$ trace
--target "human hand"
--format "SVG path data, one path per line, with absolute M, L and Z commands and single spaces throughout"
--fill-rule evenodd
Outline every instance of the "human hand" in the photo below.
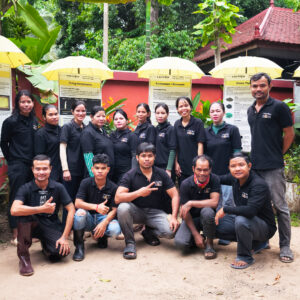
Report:
M 68 238 L 67 240 L 63 235 L 59 240 L 56 241 L 56 249 L 60 246 L 59 250 L 59 254 L 63 256 L 68 255 L 70 252 L 70 247 L 68 242 Z
M 224 217 L 225 215 L 223 208 L 223 207 L 216 213 L 215 220 L 216 225 L 220 224 L 219 223 L 219 219 Z
M 190 206 L 189 200 L 188 202 L 181 206 L 180 216 L 184 219 L 185 219 L 187 214 L 190 210 L 191 208 L 191 204 Z
M 195 243 L 197 247 L 201 249 L 205 248 L 205 245 L 204 240 L 200 233 L 196 232 L 198 233 L 193 236 L 194 238 Z
M 182 176 L 181 175 L 181 170 L 180 166 L 178 162 L 176 162 L 175 165 L 175 172 L 178 177 Z
M 105 200 L 105 201 L 98 205 L 97 204 L 96 211 L 96 212 L 102 214 L 102 215 L 106 215 L 108 213 L 109 209 L 109 207 L 104 204 L 106 204 L 108 200 Z
M 70 170 L 64 170 L 63 173 L 63 180 L 66 181 L 71 181 L 72 177 L 71 179 L 71 175 L 69 171 Z
M 152 186 L 156 183 L 154 182 L 151 183 L 145 187 L 143 187 L 139 189 L 139 193 L 141 197 L 145 197 L 151 194 L 152 191 L 155 191 L 159 189 L 157 188 L 152 188 Z
M 52 203 L 53 199 L 52 195 L 41 207 L 41 212 L 44 213 L 49 214 L 53 214 L 55 210 L 56 206 L 56 203 Z
M 93 237 L 95 239 L 97 239 L 103 237 L 105 233 L 107 226 L 108 225 L 106 221 L 105 220 L 101 222 L 95 227 L 96 228 L 92 231 L 94 232 Z
M 179 222 L 176 217 L 172 216 L 171 217 L 169 221 L 169 224 L 170 228 L 173 232 L 177 232 L 175 231 L 177 230 L 179 226 Z

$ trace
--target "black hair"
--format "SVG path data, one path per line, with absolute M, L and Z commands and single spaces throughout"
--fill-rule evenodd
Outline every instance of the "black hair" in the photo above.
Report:
M 244 152 L 237 152 L 233 153 L 230 159 L 231 160 L 237 158 L 243 158 L 246 162 L 248 165 L 250 162 L 250 160 L 248 154 Z
M 45 104 L 47 105 L 43 106 L 42 110 L 42 114 L 45 118 L 46 116 L 46 114 L 49 109 L 54 108 L 58 111 L 58 109 L 55 105 L 51 104 Z
M 211 103 L 209 107 L 209 111 L 210 113 L 211 106 L 215 104 L 218 104 L 221 108 L 224 113 L 225 111 L 225 107 L 223 103 L 219 101 L 218 101 Z
M 168 115 L 169 113 L 169 108 L 167 104 L 162 102 L 158 103 L 155 107 L 155 113 L 156 111 L 159 107 L 161 107 L 165 110 Z
M 99 111 L 104 111 L 105 113 L 105 110 L 102 106 L 96 105 L 92 107 L 90 114 L 92 116 L 96 115 Z
M 32 101 L 33 102 L 34 102 L 34 98 L 32 94 L 27 90 L 20 90 L 17 94 L 15 98 L 15 106 L 13 112 L 13 114 L 18 114 L 20 113 L 19 102 L 21 97 L 24 96 L 28 96 Z M 30 111 L 30 116 L 34 116 L 35 115 L 34 113 L 34 109 L 32 109 L 31 113 Z
M 140 144 L 139 144 L 136 151 L 136 155 L 138 155 L 138 157 L 141 153 L 146 152 L 152 152 L 155 156 L 156 152 L 156 149 L 154 145 L 150 143 L 145 142 Z
M 212 167 L 212 163 L 213 165 L 212 159 L 208 156 L 204 154 L 203 155 L 199 155 L 195 157 L 194 158 L 192 162 L 193 167 L 195 168 L 198 160 L 203 161 L 208 161 L 210 170 Z
M 107 164 L 105 165 L 110 166 L 109 158 L 108 155 L 103 153 L 104 154 L 97 154 L 93 157 L 92 161 L 93 165 L 100 163 L 103 164 Z
M 179 102 L 180 100 L 184 100 L 187 101 L 191 108 L 192 109 L 193 109 L 193 105 L 191 99 L 189 97 L 181 96 L 180 98 L 179 96 L 176 100 L 176 107 L 178 110 Z
M 128 117 L 126 112 L 122 109 L 117 109 L 114 114 L 113 117 L 114 120 L 116 114 L 118 113 L 121 114 L 128 122 Z
M 266 73 L 262 72 L 259 73 L 255 74 L 250 78 L 250 83 L 251 85 L 252 81 L 257 81 L 263 77 L 265 77 L 267 79 L 268 83 L 269 86 L 271 84 L 271 80 L 272 80 L 270 76 Z
M 32 161 L 32 165 L 33 167 L 33 162 L 36 161 L 43 161 L 48 160 L 50 165 L 51 165 L 51 158 L 48 156 L 44 154 L 39 154 L 35 156 L 34 156 Z
M 150 113 L 150 116 L 147 117 L 147 121 L 150 123 L 152 123 L 151 120 L 151 111 L 149 105 L 145 103 L 139 103 L 136 107 L 136 111 L 137 111 L 139 107 L 144 107 L 147 113 Z
M 86 103 L 83 101 L 81 100 L 77 100 L 73 102 L 71 106 L 71 111 L 74 111 L 75 110 L 77 106 L 82 105 L 86 108 Z

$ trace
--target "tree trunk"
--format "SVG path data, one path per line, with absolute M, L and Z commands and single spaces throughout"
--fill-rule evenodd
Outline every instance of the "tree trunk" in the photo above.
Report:
M 150 42 L 151 44 L 150 38 L 151 40 L 151 0 L 146 0 L 146 39 L 145 56 L 145 62 L 149 61 L 150 59 L 151 47 Z
M 221 52 L 220 54 L 221 48 L 220 44 L 220 40 L 219 36 L 216 40 L 216 45 L 217 49 L 216 47 L 214 56 L 215 60 L 215 67 L 221 63 Z
M 108 9 L 109 11 L 109 5 L 108 3 L 104 3 L 103 20 L 103 63 L 106 65 L 108 65 L 108 36 L 109 18 L 109 14 Z
M 152 29 L 158 25 L 159 10 L 159 6 L 157 1 L 151 0 L 151 8 L 150 19 L 150 23 L 151 29 Z M 155 31 L 151 31 L 154 33 L 157 33 L 157 29 L 153 30 Z

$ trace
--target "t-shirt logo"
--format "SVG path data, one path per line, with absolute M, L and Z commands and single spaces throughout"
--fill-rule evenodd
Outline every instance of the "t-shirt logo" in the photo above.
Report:
M 159 137 L 165 138 L 163 137 L 165 137 L 165 133 L 163 132 L 161 133 L 159 133 Z
M 225 133 L 220 136 L 223 138 L 229 138 L 229 133 Z
M 270 113 L 263 113 L 262 116 L 262 118 L 267 119 L 271 119 L 272 114 Z
M 103 197 L 104 201 L 108 201 L 111 197 L 111 195 L 107 194 L 103 194 L 102 199 Z
M 33 126 L 33 130 L 37 130 L 39 127 L 38 126 L 34 124 Z
M 44 205 L 47 200 L 48 193 L 49 192 L 45 190 L 41 190 L 38 192 L 40 197 L 39 202 L 40 202 L 40 206 Z
M 144 139 L 146 138 L 146 133 L 141 133 L 139 136 L 139 138 Z
M 248 194 L 244 192 L 243 192 L 241 196 L 242 196 L 242 198 L 248 199 Z
M 122 137 L 121 142 L 127 143 L 128 142 L 128 138 L 123 138 Z
M 210 190 L 212 190 L 208 187 L 204 189 L 204 193 L 210 193 Z
M 157 187 L 161 187 L 162 185 L 162 181 L 155 181 L 155 186 Z
M 187 134 L 190 135 L 195 135 L 195 131 L 193 130 L 187 130 Z

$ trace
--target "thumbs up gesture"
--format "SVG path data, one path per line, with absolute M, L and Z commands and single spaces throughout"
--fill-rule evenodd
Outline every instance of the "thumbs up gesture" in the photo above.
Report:
M 107 207 L 106 204 L 108 200 L 106 200 L 100 204 L 96 206 L 96 212 L 102 214 L 102 215 L 106 215 L 108 213 L 109 209 L 108 205 Z
M 52 203 L 53 199 L 53 197 L 50 197 L 42 206 L 42 211 L 43 213 L 52 214 L 54 213 L 56 207 L 56 203 Z

